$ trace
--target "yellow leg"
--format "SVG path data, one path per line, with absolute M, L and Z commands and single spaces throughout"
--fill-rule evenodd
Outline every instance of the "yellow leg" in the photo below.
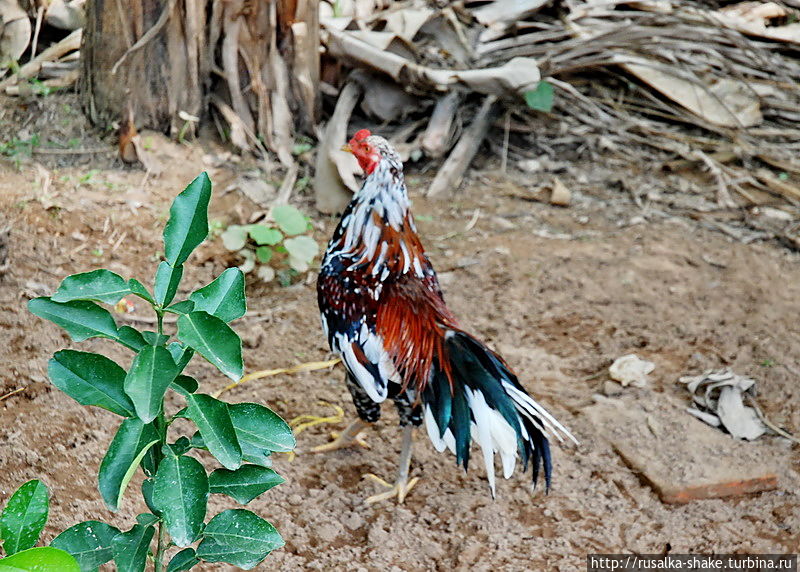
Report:
M 404 429 L 403 438 L 403 442 L 400 459 L 397 479 L 394 485 L 390 484 L 383 479 L 371 473 L 365 474 L 363 478 L 368 478 L 376 482 L 389 489 L 388 491 L 371 496 L 366 499 L 367 504 L 371 504 L 396 497 L 399 504 L 403 503 L 407 495 L 420 479 L 416 477 L 409 481 L 410 461 L 411 461 L 413 440 L 413 425 L 407 425 Z

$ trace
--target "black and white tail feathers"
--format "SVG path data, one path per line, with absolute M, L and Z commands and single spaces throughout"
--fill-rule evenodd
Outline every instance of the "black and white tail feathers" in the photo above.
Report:
M 471 441 L 476 441 L 481 448 L 493 498 L 495 494 L 494 452 L 500 453 L 504 477 L 509 478 L 514 470 L 518 452 L 523 464 L 523 473 L 532 462 L 533 482 L 535 487 L 541 465 L 544 470 L 546 490 L 550 489 L 552 468 L 548 437 L 554 436 L 561 442 L 564 436 L 578 443 L 568 430 L 526 393 L 515 376 L 498 356 L 473 337 L 461 331 L 451 330 L 446 334 L 444 355 L 450 364 L 434 363 L 432 375 L 421 396 L 427 432 L 435 448 L 440 452 L 447 448 L 456 455 L 456 461 L 467 470 L 469 461 Z M 450 370 L 453 386 L 451 390 L 446 370 Z

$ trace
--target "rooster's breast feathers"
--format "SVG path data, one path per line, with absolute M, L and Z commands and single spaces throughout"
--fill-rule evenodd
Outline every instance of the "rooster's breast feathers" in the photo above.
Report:
M 374 401 L 381 402 L 387 397 L 389 383 L 398 383 L 422 391 L 434 360 L 440 359 L 444 329 L 456 327 L 456 320 L 445 305 L 435 272 L 423 249 L 412 218 L 405 205 L 393 204 L 375 197 L 364 196 L 353 202 L 344 213 L 326 252 L 318 282 L 318 294 L 323 325 L 332 348 L 340 354 L 348 370 Z

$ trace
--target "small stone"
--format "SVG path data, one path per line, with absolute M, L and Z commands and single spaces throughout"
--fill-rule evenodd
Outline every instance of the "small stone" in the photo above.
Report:
M 289 504 L 295 506 L 299 506 L 302 502 L 302 497 L 298 494 L 292 494 L 287 499 Z
M 344 518 L 342 522 L 347 529 L 351 530 L 355 530 L 360 528 L 365 525 L 365 520 L 357 513 L 353 512 Z
M 623 388 L 620 384 L 610 380 L 606 380 L 603 386 L 603 394 L 609 397 L 613 397 L 621 395 L 623 392 Z
M 474 542 L 465 547 L 460 553 L 458 557 L 458 562 L 459 566 L 466 566 L 474 563 L 479 557 L 484 548 L 480 543 Z
M 538 172 L 542 170 L 542 163 L 537 159 L 525 159 L 527 160 L 522 160 L 517 163 L 518 168 L 523 171 L 527 173 L 533 173 Z
M 337 523 L 328 523 L 317 527 L 316 532 L 318 537 L 324 542 L 329 543 L 336 539 L 336 538 L 342 530 L 342 526 Z
M 550 199 L 550 203 L 557 206 L 569 206 L 571 199 L 571 192 L 562 181 L 558 177 L 554 177 L 553 180 Z
M 368 531 L 367 538 L 370 546 L 374 548 L 384 547 L 390 536 L 378 523 L 372 525 Z

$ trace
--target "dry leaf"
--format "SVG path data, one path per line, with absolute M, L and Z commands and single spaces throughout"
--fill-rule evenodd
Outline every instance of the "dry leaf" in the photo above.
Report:
M 497 0 L 476 9 L 472 12 L 476 19 L 482 24 L 488 27 L 497 26 L 504 28 L 519 21 L 536 12 L 542 7 L 550 1 L 548 0 Z
M 74 0 L 68 2 L 64 0 L 50 0 L 44 15 L 45 22 L 49 25 L 60 29 L 72 31 L 83 27 L 85 22 L 85 0 Z
M 27 14 L 19 5 L 17 0 L 0 0 L 0 63 L 19 60 L 27 48 L 31 38 L 31 24 Z
M 378 77 L 370 78 L 368 89 L 365 89 L 364 96 L 361 102 L 361 109 L 366 113 L 376 118 L 382 122 L 391 122 L 401 118 L 412 112 L 421 109 L 419 97 L 412 96 L 396 84 Z
M 655 369 L 655 364 L 640 358 L 634 354 L 629 354 L 616 359 L 609 368 L 609 374 L 612 379 L 619 382 L 624 386 L 631 385 L 637 387 L 644 387 L 647 383 L 647 375 Z
M 429 21 L 434 14 L 433 10 L 429 8 L 422 8 L 418 9 L 410 8 L 392 12 L 386 16 L 385 20 L 386 26 L 386 30 L 393 33 L 407 42 L 412 42 L 414 38 L 422 27 Z

